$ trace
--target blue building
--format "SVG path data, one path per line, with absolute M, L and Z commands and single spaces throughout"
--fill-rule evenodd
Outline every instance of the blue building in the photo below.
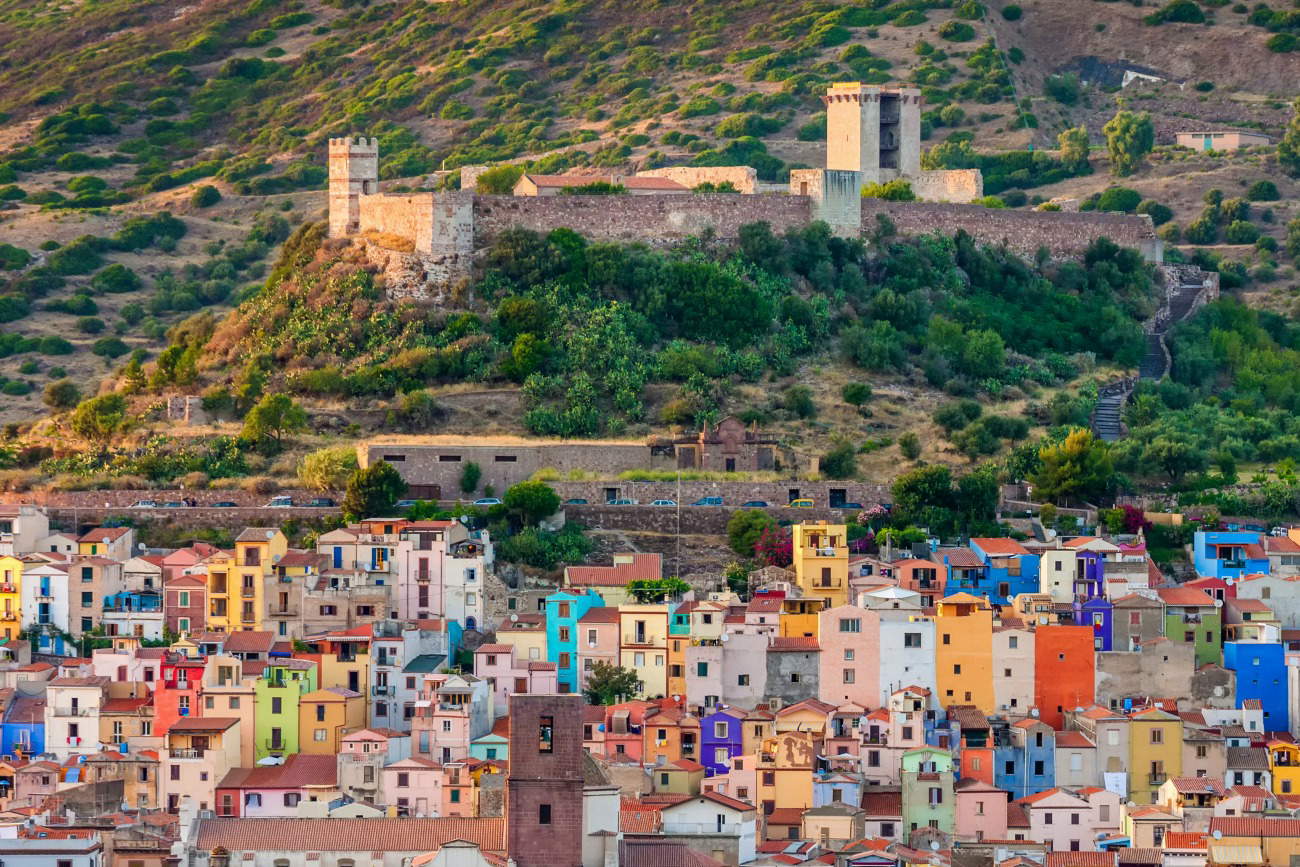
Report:
M 1284 647 L 1281 643 L 1225 642 L 1223 646 L 1224 667 L 1233 670 L 1236 675 L 1236 707 L 1241 708 L 1245 700 L 1258 699 L 1263 707 L 1265 731 L 1273 732 L 1289 731 L 1289 699 L 1287 670 Z
M 45 753 L 45 728 L 44 721 L 45 701 L 43 697 L 18 694 L 13 699 L 4 714 L 3 721 L 0 725 L 0 754 L 16 757 L 21 754 L 24 758 Z
M 1053 788 L 1055 784 L 1055 731 L 1041 720 L 1029 718 L 1019 721 L 994 733 L 994 785 L 1010 793 L 1013 800 Z
M 1113 607 L 1111 602 L 1103 597 L 1094 597 L 1081 602 L 1077 597 L 1073 604 L 1075 624 L 1089 626 L 1093 629 L 1093 646 L 1095 651 L 1112 651 L 1113 617 Z
M 1039 558 L 1011 538 L 998 537 L 994 538 L 971 538 L 969 546 L 983 564 L 983 571 L 973 587 L 949 584 L 944 591 L 950 595 L 957 592 L 966 592 L 987 598 L 993 606 L 1008 607 L 1012 598 L 1023 593 L 1036 593 L 1039 589 Z
M 701 762 L 705 767 L 707 776 L 728 772 L 730 768 L 727 762 L 731 758 L 742 754 L 744 742 L 743 731 L 744 711 L 737 708 L 725 707 L 703 717 L 700 722 Z
M 1194 534 L 1193 555 L 1195 570 L 1201 576 L 1236 579 L 1246 574 L 1270 573 L 1270 563 L 1259 533 L 1250 531 L 1198 531 Z
M 546 614 L 547 659 L 557 665 L 558 690 L 563 693 L 579 692 L 578 661 L 580 631 L 578 622 L 591 608 L 604 606 L 603 598 L 592 591 L 588 590 L 580 594 L 567 591 L 558 591 L 545 598 Z
M 813 807 L 819 807 L 838 803 L 856 807 L 861 804 L 863 789 L 862 779 L 859 775 L 840 772 L 822 772 L 814 775 L 813 782 Z

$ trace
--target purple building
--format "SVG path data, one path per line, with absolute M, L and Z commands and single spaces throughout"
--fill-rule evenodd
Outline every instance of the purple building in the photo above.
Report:
M 743 709 L 731 707 L 719 707 L 719 709 L 701 718 L 701 762 L 705 767 L 707 776 L 726 773 L 730 770 L 728 762 L 731 758 L 743 754 L 743 723 L 746 713 Z

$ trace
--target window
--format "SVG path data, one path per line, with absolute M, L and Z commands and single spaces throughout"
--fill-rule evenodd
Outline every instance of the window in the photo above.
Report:
M 450 796 L 451 794 L 450 801 L 453 803 L 460 803 L 461 799 L 461 789 L 450 789 Z
M 762 785 L 767 786 L 775 786 L 775 771 L 764 771 L 762 774 Z
M 913 737 L 913 728 L 910 726 L 903 726 L 901 731 L 902 735 L 902 739 L 905 741 L 910 741 Z
M 301 794 L 294 792 L 290 792 L 283 795 L 283 802 L 285 807 L 296 807 L 301 800 Z
M 919 648 L 922 646 L 921 639 L 921 633 L 913 633 L 909 632 L 904 634 L 904 648 Z
M 701 661 L 697 663 L 697 676 L 702 677 L 708 677 L 708 663 Z
M 714 727 L 714 734 L 716 738 L 723 738 L 727 737 L 728 729 L 726 722 L 715 722 Z
M 953 671 L 954 675 L 961 675 L 961 664 L 954 664 Z
M 895 831 L 894 824 L 890 822 L 883 822 L 880 826 L 880 832 L 882 837 L 891 838 L 895 836 Z
M 1049 825 L 1053 824 L 1054 815 L 1050 812 L 1045 812 L 1044 817 L 1044 824 Z
M 1163 729 L 1156 727 L 1151 730 L 1150 735 L 1150 744 L 1163 744 Z
M 403 772 L 399 772 L 397 775 L 397 780 L 396 784 L 398 788 L 405 788 L 409 787 L 409 773 Z
M 944 633 L 942 636 L 942 644 L 946 645 L 950 645 L 951 641 L 951 635 L 948 633 Z
M 855 684 L 855 670 L 850 668 L 848 669 L 844 669 L 842 673 L 844 684 Z
M 262 804 L 261 793 L 246 793 L 245 798 L 245 807 L 260 807 Z
M 1071 813 L 1071 824 L 1076 825 L 1080 824 L 1080 817 L 1078 813 Z
M 327 739 L 327 729 L 322 728 L 318 728 L 313 730 L 313 739 L 317 742 L 325 742 Z
M 541 825 L 551 825 L 551 804 L 539 804 L 538 813 L 538 823 Z
M 1034 772 L 1033 770 L 1035 776 L 1043 776 L 1045 772 L 1044 767 L 1044 762 L 1041 760 L 1036 760 L 1034 763 Z
M 1008 637 L 1008 645 L 1009 649 L 1018 649 L 1018 637 L 1014 636 Z
M 750 683 L 750 675 L 746 674 L 739 674 L 738 677 L 738 686 L 748 686 Z
M 860 618 L 841 618 L 839 621 L 839 631 L 842 633 L 861 633 L 861 622 Z
M 853 661 L 855 658 L 855 654 L 854 649 L 850 648 L 844 648 L 844 661 Z
M 549 715 L 539 716 L 539 753 L 546 753 L 548 754 L 553 752 L 553 730 L 554 724 L 553 717 Z M 547 819 L 546 823 L 549 823 L 549 805 L 544 805 L 546 810 Z

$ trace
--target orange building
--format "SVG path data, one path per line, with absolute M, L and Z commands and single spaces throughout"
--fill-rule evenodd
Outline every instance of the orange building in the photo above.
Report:
M 1094 633 L 1092 627 L 1084 625 L 1048 625 L 1038 627 L 1035 636 L 1035 685 L 1034 700 L 1041 720 L 1056 730 L 1063 729 L 1064 712 L 1080 706 L 1087 707 L 1094 703 L 1095 679 Z
M 936 644 L 936 682 L 938 690 L 937 700 L 940 705 L 964 704 L 973 705 L 986 715 L 995 711 L 992 669 L 992 610 L 987 599 L 964 593 L 957 593 L 938 601 L 935 620 Z

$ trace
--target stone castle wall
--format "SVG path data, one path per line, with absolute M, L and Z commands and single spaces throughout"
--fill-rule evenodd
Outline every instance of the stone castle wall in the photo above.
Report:
M 892 202 L 876 199 L 863 199 L 862 204 L 862 226 L 868 233 L 875 226 L 877 213 L 891 217 L 900 235 L 916 235 L 936 232 L 951 235 L 962 229 L 981 242 L 997 245 L 1004 243 L 1019 255 L 1033 258 L 1040 247 L 1047 247 L 1056 258 L 1070 258 L 1080 256 L 1094 240 L 1106 236 L 1119 245 L 1138 249 L 1150 258 L 1161 248 L 1150 219 L 1146 216 L 1103 213 L 1038 212 L 1006 209 L 989 209 L 981 206 L 924 202 Z
M 545 233 L 564 226 L 592 240 L 672 244 L 711 229 L 721 239 L 736 239 L 741 225 L 766 220 L 777 233 L 807 225 L 812 219 L 811 203 L 807 198 L 786 196 L 747 196 L 708 194 L 650 196 L 557 196 L 551 197 L 475 196 L 473 214 L 475 247 L 483 247 L 507 228 L 519 227 Z
M 933 202 L 969 202 L 984 196 L 982 174 L 978 169 L 958 169 L 956 170 L 924 171 L 909 178 L 914 193 L 922 200 Z

